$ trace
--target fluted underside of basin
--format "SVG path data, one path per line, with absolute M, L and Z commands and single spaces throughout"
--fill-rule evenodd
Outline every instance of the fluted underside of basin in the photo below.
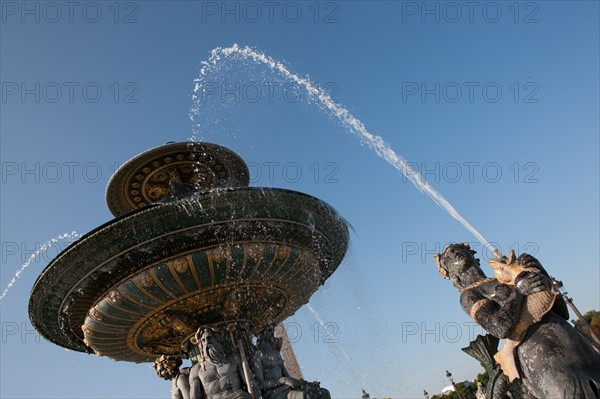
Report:
M 296 192 L 278 189 L 242 188 L 197 194 L 172 202 L 154 205 L 119 218 L 95 230 L 61 253 L 44 271 L 34 286 L 29 307 L 31 322 L 49 340 L 63 347 L 80 351 L 93 351 L 117 360 L 140 362 L 154 360 L 159 354 L 180 354 L 182 341 L 200 325 L 235 320 L 248 321 L 257 332 L 268 324 L 280 322 L 298 310 L 339 265 L 347 249 L 348 233 L 346 224 L 331 207 L 316 198 Z

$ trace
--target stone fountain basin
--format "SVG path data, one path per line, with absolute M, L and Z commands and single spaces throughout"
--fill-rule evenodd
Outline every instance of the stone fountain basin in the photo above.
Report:
M 34 285 L 29 305 L 31 322 L 45 338 L 65 348 L 104 355 L 116 360 L 139 362 L 152 361 L 161 354 L 182 355 L 181 344 L 199 325 L 238 321 L 247 322 L 256 333 L 269 324 L 278 323 L 296 312 L 341 263 L 348 245 L 348 230 L 345 222 L 331 206 L 309 195 L 289 190 L 265 188 L 235 188 L 196 194 L 150 206 L 118 218 L 94 230 L 63 251 L 47 266 Z

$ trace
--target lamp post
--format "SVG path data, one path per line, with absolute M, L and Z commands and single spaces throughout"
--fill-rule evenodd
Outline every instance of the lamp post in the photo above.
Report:
M 426 390 L 423 390 L 423 394 L 426 399 L 430 399 L 429 394 Z
M 446 372 L 446 377 L 448 378 L 452 385 L 459 398 L 460 399 L 464 399 L 459 391 L 457 386 L 454 381 L 452 377 L 452 375 L 447 369 Z

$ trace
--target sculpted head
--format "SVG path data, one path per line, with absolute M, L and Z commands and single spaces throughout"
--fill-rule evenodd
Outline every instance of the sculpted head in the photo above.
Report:
M 213 328 L 204 326 L 199 328 L 195 336 L 196 339 L 200 348 L 201 355 L 203 359 L 207 359 L 215 364 L 223 364 L 226 360 L 226 356 L 223 347 L 218 338 L 218 334 Z
M 282 342 L 282 338 L 275 337 L 274 326 L 269 325 L 262 331 L 258 337 L 258 346 L 260 347 L 264 345 L 267 345 L 280 351 Z
M 462 289 L 481 278 L 485 278 L 485 275 L 481 269 L 479 259 L 475 258 L 476 251 L 472 250 L 468 243 L 455 243 L 447 246 L 442 254 L 434 254 L 439 274 L 444 278 L 451 280 L 456 288 Z
M 181 358 L 173 356 L 169 356 L 161 355 L 153 364 L 152 366 L 158 376 L 166 380 L 173 379 L 179 372 L 179 368 L 182 364 Z

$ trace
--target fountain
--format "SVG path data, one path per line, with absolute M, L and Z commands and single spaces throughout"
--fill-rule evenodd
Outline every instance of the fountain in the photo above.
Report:
M 254 356 L 257 349 L 251 340 L 295 313 L 339 266 L 346 252 L 348 241 L 347 225 L 334 209 L 322 201 L 302 193 L 282 189 L 249 187 L 249 171 L 243 160 L 232 151 L 214 144 L 191 142 L 167 144 L 147 151 L 131 159 L 115 172 L 107 186 L 106 199 L 110 210 L 116 218 L 85 235 L 58 255 L 40 275 L 33 288 L 29 305 L 31 323 L 46 339 L 64 348 L 137 363 L 176 358 L 190 358 L 194 367 L 189 377 L 192 398 L 198 396 L 193 387 L 194 383 L 206 384 L 201 370 L 206 370 L 206 348 L 201 341 L 216 336 L 226 356 L 242 376 L 238 385 L 230 376 L 229 384 L 257 397 L 262 383 L 256 376 Z M 230 397 L 222 394 L 204 386 L 208 396 Z M 310 391 L 315 386 L 303 381 L 298 390 Z

